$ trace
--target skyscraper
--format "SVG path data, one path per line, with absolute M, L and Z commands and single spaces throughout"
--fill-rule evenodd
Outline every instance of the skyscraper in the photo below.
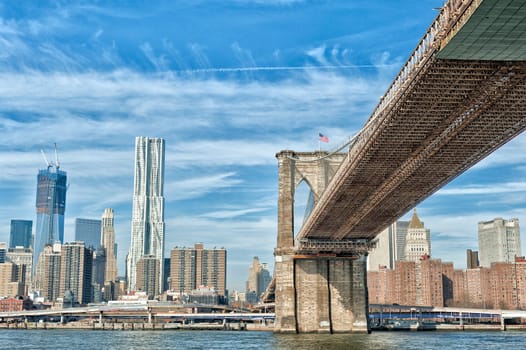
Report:
M 249 276 L 246 285 L 246 291 L 249 292 L 257 292 L 258 290 L 258 275 L 261 269 L 261 265 L 258 257 L 256 255 L 253 259 L 252 265 L 249 268 Z
M 406 239 L 404 253 L 404 260 L 409 261 L 418 262 L 424 256 L 430 256 L 431 254 L 430 231 L 424 227 L 424 223 L 420 220 L 418 216 L 415 207 L 412 218 L 409 224 Z
M 105 283 L 106 256 L 104 248 L 100 246 L 100 248 L 93 252 L 92 271 L 92 282 L 94 290 L 101 290 Z
M 135 291 L 137 287 L 137 262 L 144 256 L 153 256 L 159 260 L 159 281 L 163 281 L 164 241 L 164 199 L 163 195 L 164 181 L 164 154 L 165 144 L 164 139 L 160 138 L 137 137 L 135 147 L 135 164 L 134 187 L 130 249 L 127 261 L 128 283 L 128 291 Z M 158 283 L 159 294 L 162 293 L 162 283 Z
M 20 266 L 10 262 L 4 262 L 0 264 L 0 295 L 3 297 L 12 297 L 24 295 L 25 289 L 25 266 L 23 265 Z
M 6 261 L 11 262 L 19 266 L 25 265 L 25 284 L 28 289 L 32 286 L 32 275 L 33 257 L 33 253 L 31 248 L 24 248 L 18 247 L 16 248 L 9 248 L 6 255 Z
M 266 263 L 262 264 L 260 263 L 259 259 L 256 255 L 253 259 L 253 262 L 249 269 L 249 277 L 247 281 L 247 285 L 246 290 L 247 294 L 251 293 L 255 294 L 255 301 L 259 301 L 261 294 L 265 292 L 266 289 L 272 278 L 268 270 L 268 266 Z
M 159 260 L 154 256 L 143 256 L 138 260 L 137 265 L 137 269 L 136 286 L 137 290 L 143 291 L 147 294 L 149 299 L 153 299 L 157 294 L 159 289 L 160 278 L 158 271 L 161 265 Z
M 397 221 L 390 225 L 377 236 L 377 246 L 368 254 L 367 265 L 367 271 L 378 271 L 384 268 L 394 269 L 396 260 L 397 261 L 403 260 L 404 256 L 405 243 L 409 224 L 409 221 Z
M 491 221 L 481 222 L 478 223 L 478 232 L 479 252 L 480 266 L 489 268 L 493 262 L 506 262 L 510 263 L 515 261 L 515 256 L 521 256 L 521 246 L 519 220 L 515 218 L 509 220 L 505 220 L 501 218 L 497 218 Z
M 9 248 L 14 248 L 18 246 L 21 246 L 25 248 L 29 248 L 32 247 L 32 220 L 11 220 L 10 235 Z
M 67 173 L 59 169 L 58 161 L 57 164 L 49 163 L 47 169 L 43 169 L 39 171 L 37 179 L 37 186 L 36 209 L 37 219 L 35 235 L 33 264 L 36 265 L 38 260 L 39 255 L 47 244 L 54 244 L 56 241 L 62 243 L 64 238 L 64 217 L 66 202 L 67 178 Z
M 76 218 L 75 221 L 75 241 L 81 242 L 80 241 L 84 242 L 87 248 L 91 247 L 93 250 L 97 250 L 101 244 L 101 220 L 92 219 Z
M 83 304 L 87 304 L 92 301 L 92 271 L 93 251 L 85 247 L 84 242 L 73 242 L 62 245 L 61 254 L 60 283 L 59 296 L 63 297 L 66 291 L 70 291 L 73 295 L 74 301 Z
M 224 248 L 204 249 L 203 243 L 198 243 L 192 248 L 182 248 L 176 247 L 171 250 L 171 263 L 170 288 L 174 291 L 188 293 L 200 286 L 213 287 L 219 296 L 226 296 L 226 275 L 227 253 Z
M 48 243 L 40 255 L 36 265 L 36 269 L 33 280 L 35 290 L 41 291 L 44 298 L 49 301 L 55 301 L 57 297 L 61 297 L 60 293 L 61 262 L 61 249 L 62 247 L 60 243 L 56 243 L 52 245 Z
M 115 241 L 114 218 L 114 212 L 112 208 L 106 208 L 102 216 L 101 244 L 105 251 L 106 258 L 104 275 L 105 277 L 105 281 L 113 281 L 113 282 L 117 280 L 117 266 L 115 250 Z

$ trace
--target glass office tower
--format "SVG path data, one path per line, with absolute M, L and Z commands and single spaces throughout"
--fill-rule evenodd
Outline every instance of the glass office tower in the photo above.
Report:
M 33 265 L 35 266 L 38 260 L 39 254 L 44 251 L 45 244 L 52 244 L 55 242 L 63 243 L 64 237 L 64 217 L 66 201 L 67 181 L 67 175 L 65 171 L 59 170 L 59 166 L 51 165 L 46 168 L 39 171 L 37 179 L 37 187 L 36 210 L 37 218 L 35 236 Z
M 86 248 L 92 247 L 94 251 L 100 248 L 101 244 L 101 220 L 93 219 L 75 218 L 75 241 L 84 241 Z
M 9 248 L 14 248 L 18 246 L 26 248 L 32 248 L 32 228 L 33 222 L 30 220 L 11 220 L 10 231 L 10 235 Z

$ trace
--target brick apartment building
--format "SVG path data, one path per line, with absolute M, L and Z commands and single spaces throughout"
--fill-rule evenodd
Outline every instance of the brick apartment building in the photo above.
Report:
M 424 259 L 418 262 L 397 261 L 394 270 L 383 268 L 378 271 L 369 271 L 367 277 L 369 296 L 369 302 L 373 304 L 393 304 L 423 306 L 451 306 L 504 309 L 521 309 L 526 310 L 526 260 L 518 257 L 514 263 L 492 263 L 490 268 L 482 267 L 464 270 L 455 270 L 453 264 L 449 262 L 443 262 L 439 259 Z

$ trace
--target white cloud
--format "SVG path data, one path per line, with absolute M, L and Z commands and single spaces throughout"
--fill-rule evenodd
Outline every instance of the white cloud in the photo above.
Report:
M 257 213 L 268 210 L 270 208 L 246 208 L 248 209 L 228 210 L 224 210 L 211 212 L 200 215 L 203 217 L 214 219 L 229 219 L 246 215 L 247 214 Z
M 327 49 L 325 45 L 324 45 L 311 49 L 307 51 L 307 55 L 311 56 L 313 58 L 322 65 L 329 65 L 329 61 L 326 59 L 325 54 L 326 49 Z
M 240 184 L 244 181 L 236 177 L 235 179 L 236 174 L 234 171 L 229 173 L 221 173 L 208 176 L 199 177 L 195 177 L 187 179 L 180 179 L 173 181 L 165 182 L 165 197 L 167 201 L 180 201 L 203 196 L 213 191 L 216 191 L 222 189 L 227 189 Z
M 96 31 L 93 35 L 93 40 L 98 40 L 104 32 L 104 30 L 100 29 Z
M 488 185 L 474 185 L 462 187 L 452 188 L 448 188 L 442 189 L 437 192 L 437 195 L 478 195 L 499 194 L 514 193 L 519 192 L 526 191 L 526 182 L 512 182 L 508 183 L 492 183 Z

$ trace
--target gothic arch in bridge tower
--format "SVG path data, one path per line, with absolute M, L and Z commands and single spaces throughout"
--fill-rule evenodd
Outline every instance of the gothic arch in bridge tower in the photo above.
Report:
M 301 180 L 296 186 L 294 197 L 294 209 L 293 209 L 295 218 L 294 219 L 294 234 L 297 235 L 302 226 L 306 219 L 309 215 L 316 201 L 311 185 L 305 180 Z
M 294 201 L 296 190 L 301 183 L 304 181 L 312 192 L 315 204 L 319 199 L 341 163 L 346 154 L 337 153 L 329 156 L 329 153 L 324 151 L 310 152 L 297 152 L 286 150 L 275 154 L 278 160 L 279 172 L 278 219 L 278 241 L 277 248 L 291 249 L 294 245 Z

